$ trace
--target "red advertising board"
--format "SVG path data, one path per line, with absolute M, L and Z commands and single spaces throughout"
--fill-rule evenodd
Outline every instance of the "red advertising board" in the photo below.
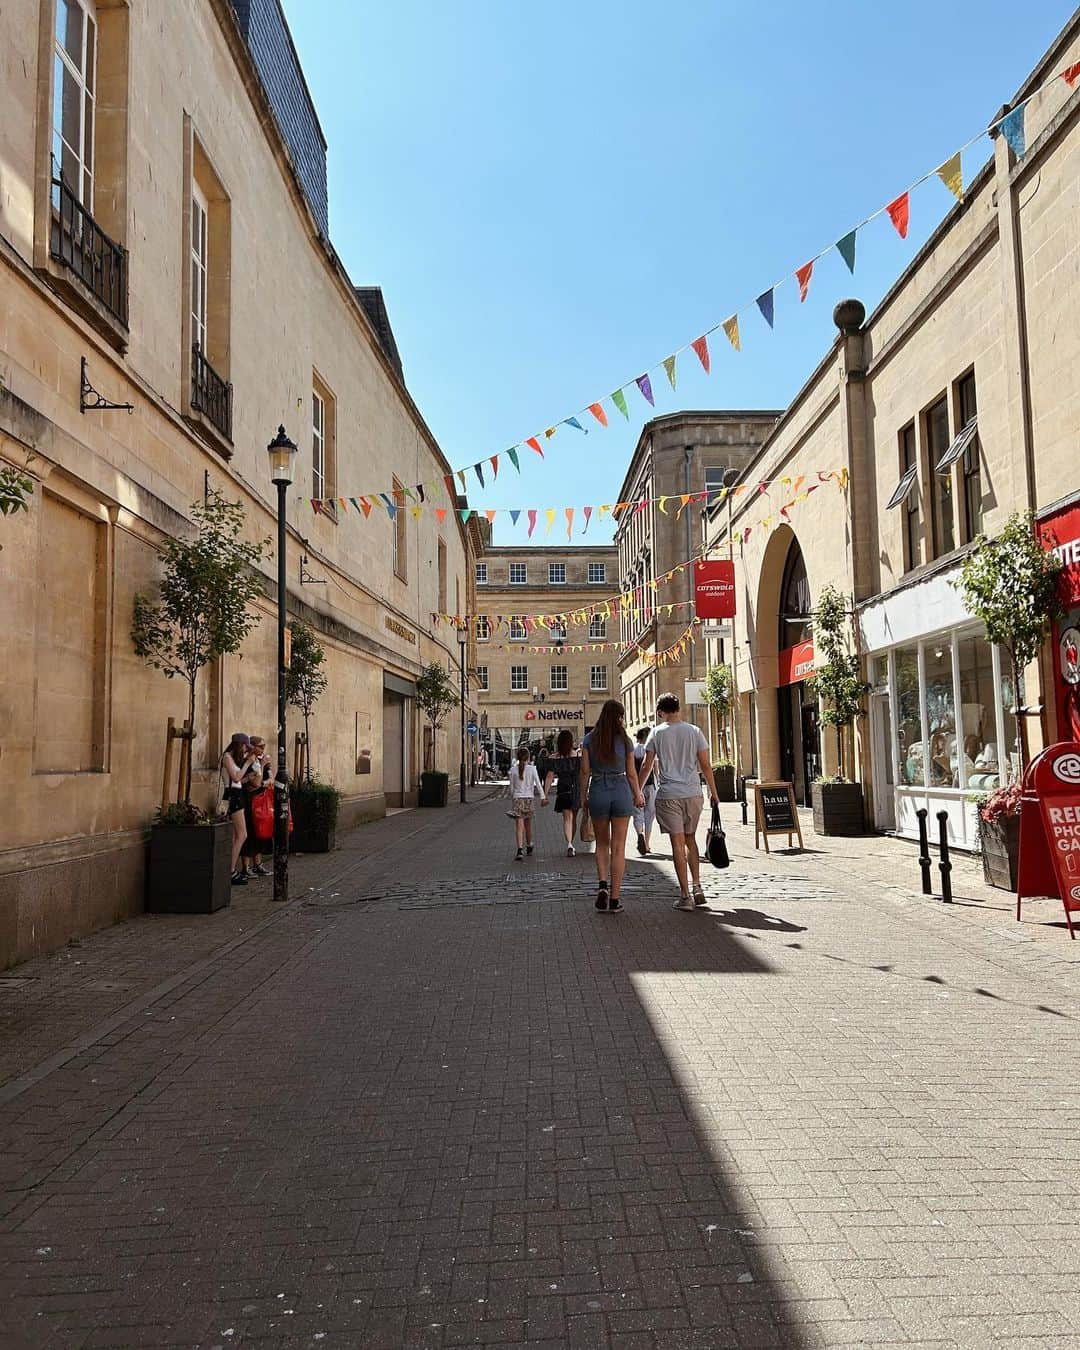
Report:
M 1063 737 L 1080 740 L 1080 504 L 1075 504 L 1039 521 L 1038 532 L 1044 547 L 1055 552 L 1062 562 L 1058 583 L 1059 597 L 1065 612 L 1063 617 L 1054 627 L 1052 642 L 1055 694 L 1058 716 L 1058 733 Z
M 1070 935 L 1075 938 L 1071 914 L 1080 911 L 1080 741 L 1065 741 L 1047 748 L 1031 761 L 1024 775 L 1020 820 L 1020 848 L 1017 891 L 1017 918 L 1019 922 L 1022 898 L 1036 896 L 1056 896 L 1062 900 Z
M 778 652 L 778 685 L 782 687 L 801 682 L 813 674 L 815 657 L 813 641 L 807 640 Z
M 730 560 L 707 561 L 701 559 L 695 563 L 694 573 L 695 593 L 695 611 L 698 619 L 708 621 L 721 620 L 734 618 L 736 613 L 734 561 Z

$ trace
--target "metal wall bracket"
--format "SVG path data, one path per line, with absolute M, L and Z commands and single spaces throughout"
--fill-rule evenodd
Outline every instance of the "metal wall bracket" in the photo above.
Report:
M 314 584 L 326 584 L 325 579 L 321 579 L 313 576 L 307 569 L 308 559 L 306 553 L 301 555 L 300 562 L 299 580 L 301 585 Z
M 102 396 L 90 383 L 87 372 L 87 358 L 81 357 L 80 407 L 80 412 L 84 414 L 89 411 L 124 410 L 130 414 L 134 413 L 134 405 L 130 403 L 115 403 Z

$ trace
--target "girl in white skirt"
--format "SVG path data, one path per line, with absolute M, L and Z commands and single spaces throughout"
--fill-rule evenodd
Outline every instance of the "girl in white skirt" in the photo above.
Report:
M 538 798 L 543 806 L 546 801 L 537 769 L 530 761 L 529 747 L 523 745 L 518 748 L 515 765 L 510 770 L 510 788 L 513 808 L 509 813 L 515 822 L 517 848 L 515 861 L 521 862 L 526 851 L 531 856 L 534 850 L 533 833 L 534 803 Z

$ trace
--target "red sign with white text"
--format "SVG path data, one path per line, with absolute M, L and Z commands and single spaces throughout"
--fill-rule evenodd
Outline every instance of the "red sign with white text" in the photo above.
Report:
M 1059 735 L 1080 741 L 1080 504 L 1076 504 L 1038 522 L 1038 534 L 1044 547 L 1055 552 L 1063 564 L 1058 576 L 1058 594 L 1065 611 L 1063 618 L 1054 627 L 1052 646 Z
M 698 619 L 707 621 L 722 620 L 734 618 L 736 613 L 734 561 L 730 560 L 708 561 L 700 560 L 695 563 L 694 575 L 695 589 L 695 612 Z
M 1017 893 L 1017 917 L 1019 921 L 1021 898 L 1034 896 L 1057 896 L 1062 900 L 1071 937 L 1075 937 L 1071 915 L 1080 910 L 1080 741 L 1066 741 L 1050 746 L 1031 761 L 1024 775 L 1020 819 L 1020 848 Z
M 813 673 L 815 656 L 812 638 L 783 650 L 778 653 L 778 685 L 782 687 L 801 682 L 806 679 Z

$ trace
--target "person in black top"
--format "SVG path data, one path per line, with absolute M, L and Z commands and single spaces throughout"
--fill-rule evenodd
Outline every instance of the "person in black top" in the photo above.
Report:
M 546 764 L 545 793 L 549 792 L 553 781 L 556 787 L 554 810 L 562 813 L 567 857 L 576 856 L 573 842 L 578 812 L 581 806 L 580 789 L 580 756 L 573 754 L 573 734 L 567 729 L 559 733 L 556 744 L 556 756 L 548 759 Z

